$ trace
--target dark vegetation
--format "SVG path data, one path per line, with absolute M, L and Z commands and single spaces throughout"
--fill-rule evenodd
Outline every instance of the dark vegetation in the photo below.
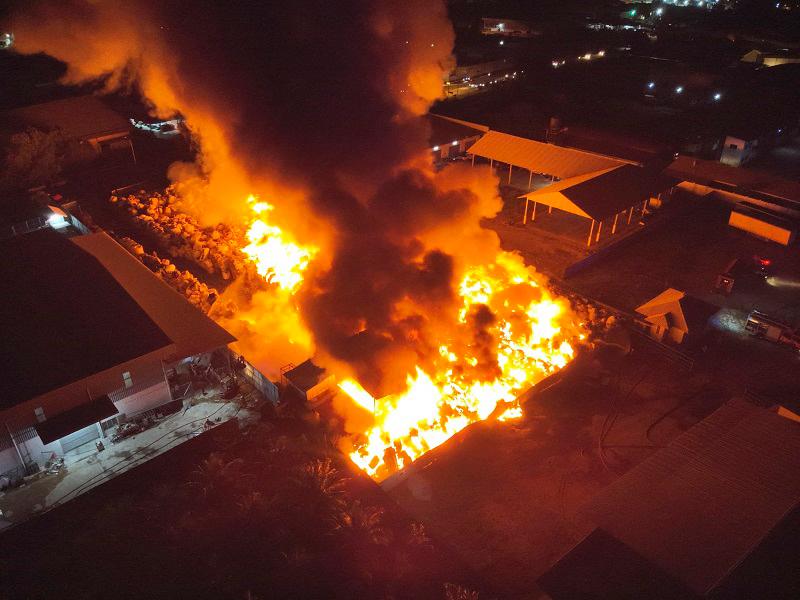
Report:
M 5 533 L 0 553 L 0 596 L 7 598 L 407 598 L 478 598 L 472 576 L 431 540 L 422 524 L 410 521 L 371 480 L 356 471 L 334 447 L 330 435 L 306 416 L 281 416 L 263 422 L 241 435 L 233 423 L 199 437 L 66 505 Z

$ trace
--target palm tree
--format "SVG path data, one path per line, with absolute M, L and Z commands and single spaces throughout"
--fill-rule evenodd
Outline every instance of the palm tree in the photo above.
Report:
M 192 478 L 188 483 L 189 486 L 199 490 L 204 498 L 208 498 L 218 492 L 222 489 L 235 483 L 236 478 L 240 475 L 239 471 L 243 463 L 243 459 L 239 458 L 227 462 L 220 453 L 215 452 L 211 454 L 203 461 L 199 467 L 192 472 Z
M 445 596 L 445 600 L 479 600 L 479 594 L 478 592 L 457 584 L 445 583 L 444 586 Z
M 305 491 L 329 498 L 338 500 L 343 496 L 345 485 L 347 480 L 340 475 L 330 458 L 316 459 L 305 464 L 301 469 L 298 476 L 294 478 L 295 483 Z
M 383 546 L 389 543 L 390 537 L 389 533 L 383 525 L 384 509 L 371 506 L 363 506 L 359 500 L 355 500 L 337 518 L 334 528 L 334 532 L 343 537 L 344 544 L 359 547 L 370 544 Z

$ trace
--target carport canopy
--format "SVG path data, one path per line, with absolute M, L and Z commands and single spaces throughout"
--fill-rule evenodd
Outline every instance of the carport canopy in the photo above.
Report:
M 118 410 L 106 394 L 97 398 L 49 418 L 35 425 L 36 430 L 43 443 L 47 444 L 52 442 L 111 416 L 117 414 Z
M 593 153 L 536 141 L 495 131 L 488 131 L 474 144 L 469 149 L 467 153 L 494 161 L 505 163 L 536 173 L 554 176 L 560 179 L 566 179 L 581 175 L 632 163 L 627 161 Z
M 624 165 L 602 169 L 560 181 L 520 197 L 589 219 L 600 221 L 646 201 L 651 197 L 672 186 L 674 182 L 669 181 L 662 177 L 653 175 L 643 168 L 631 165 Z

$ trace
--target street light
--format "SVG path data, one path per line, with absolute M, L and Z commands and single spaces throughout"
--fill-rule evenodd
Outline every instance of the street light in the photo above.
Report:
M 655 82 L 649 82 L 647 85 L 648 89 L 653 89 L 655 86 Z
M 718 101 L 721 99 L 722 95 L 722 94 L 718 92 L 713 95 L 713 97 L 714 101 Z
M 683 86 L 677 86 L 675 89 L 675 91 L 677 94 L 681 94 L 683 91 Z

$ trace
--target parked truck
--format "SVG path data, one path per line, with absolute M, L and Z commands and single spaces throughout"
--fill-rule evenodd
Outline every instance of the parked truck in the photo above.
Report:
M 767 315 L 754 309 L 749 315 L 745 327 L 746 331 L 752 335 L 766 339 L 773 342 L 787 345 L 791 347 L 796 351 L 800 351 L 800 333 L 788 325 L 772 318 Z

